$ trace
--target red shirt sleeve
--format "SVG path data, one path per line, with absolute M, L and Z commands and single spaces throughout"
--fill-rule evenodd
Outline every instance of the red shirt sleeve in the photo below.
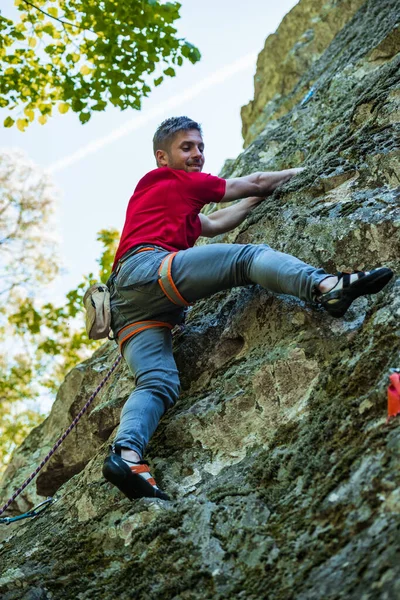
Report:
M 201 208 L 206 204 L 211 203 L 216 203 L 220 202 L 225 194 L 226 188 L 226 180 L 212 175 L 199 172 L 187 173 L 184 171 L 176 171 L 184 187 L 185 194 Z

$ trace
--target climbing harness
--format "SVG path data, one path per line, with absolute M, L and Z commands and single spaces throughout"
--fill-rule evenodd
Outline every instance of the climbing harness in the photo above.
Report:
M 386 422 L 387 424 L 391 418 L 395 417 L 400 414 L 400 369 L 391 369 L 390 372 L 389 381 L 390 381 L 387 392 L 388 394 L 388 414 Z
M 36 476 L 39 472 L 49 460 L 64 440 L 76 425 L 80 419 L 87 410 L 99 392 L 104 386 L 122 359 L 121 354 L 116 360 L 104 378 L 71 424 L 59 439 L 40 464 L 22 485 L 0 509 L 0 515 L 3 514 L 10 505 L 22 492 Z M 48 498 L 48 499 L 27 513 L 13 518 L 4 518 L 0 519 L 0 523 L 7 523 L 23 518 L 27 518 L 31 516 L 35 516 L 39 513 L 31 514 L 46 503 L 50 504 L 53 499 Z
M 191 306 L 180 294 L 172 278 L 172 264 L 177 252 L 171 252 L 162 261 L 158 271 L 158 282 L 162 291 L 169 300 L 174 304 L 183 307 L 187 310 Z M 165 327 L 172 330 L 173 326 L 166 322 L 150 320 L 145 320 L 132 323 L 122 328 L 116 335 L 116 340 L 122 353 L 123 346 L 127 340 L 144 330 L 155 327 Z M 122 264 L 129 257 L 141 252 L 152 251 L 160 247 L 154 246 L 147 247 L 145 246 L 128 253 L 120 260 L 114 274 L 118 274 Z M 179 331 L 182 331 L 182 327 L 178 327 Z M 175 329 L 173 333 L 178 333 Z
M 185 300 L 179 292 L 172 278 L 172 264 L 174 259 L 178 252 L 172 252 L 167 254 L 167 255 L 162 261 L 158 271 L 158 282 L 163 292 L 171 302 L 179 306 L 186 307 L 190 306 L 190 303 Z M 136 247 L 127 252 L 119 261 L 113 273 L 116 276 L 119 272 L 124 262 L 129 258 L 139 253 L 147 251 L 153 251 L 157 249 L 166 251 L 164 248 L 157 246 L 143 246 L 139 247 Z
M 169 300 L 176 305 L 186 307 L 191 305 L 182 297 L 177 288 L 172 278 L 172 262 L 178 252 L 174 252 L 167 255 L 163 260 L 160 266 L 158 274 L 159 275 L 158 282 L 162 290 Z
M 32 518 L 37 516 L 45 510 L 51 504 L 56 500 L 52 497 L 48 497 L 47 499 L 29 511 L 20 515 L 13 517 L 6 517 L 0 518 L 0 523 L 10 524 L 10 523 L 27 518 Z
M 129 258 L 139 253 L 147 251 L 153 251 L 157 249 L 161 250 L 165 250 L 165 249 L 158 246 L 141 246 L 137 247 L 137 246 L 132 248 L 123 255 L 119 260 L 115 269 L 112 274 L 116 276 L 119 272 L 124 262 Z
M 121 352 L 124 343 L 129 339 L 138 333 L 144 330 L 155 327 L 166 327 L 172 330 L 173 326 L 171 324 L 164 322 L 147 320 L 149 321 L 141 321 L 129 324 L 119 331 L 116 338 Z

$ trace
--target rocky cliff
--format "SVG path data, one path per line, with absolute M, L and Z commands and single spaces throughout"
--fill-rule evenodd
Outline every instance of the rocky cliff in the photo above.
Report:
M 344 319 L 336 320 L 292 297 L 276 296 L 256 286 L 231 290 L 198 303 L 190 313 L 186 330 L 175 338 L 176 359 L 182 375 L 182 398 L 164 417 L 147 453 L 156 478 L 174 499 L 170 502 L 145 499 L 132 503 L 101 478 L 101 466 L 133 382 L 123 364 L 47 466 L 13 506 L 13 512 L 24 511 L 44 496 L 54 494 L 57 501 L 36 519 L 0 528 L 0 590 L 3 600 L 218 599 L 337 600 L 391 600 L 400 597 L 400 418 L 386 424 L 386 390 L 389 368 L 399 366 L 400 279 L 396 278 L 378 297 L 357 300 Z M 239 242 L 263 242 L 330 271 L 361 269 L 385 264 L 400 272 L 399 153 L 399 17 L 397 0 L 331 0 L 324 3 L 302 0 L 268 39 L 259 59 L 254 102 L 243 111 L 247 150 L 224 167 L 224 177 L 305 164 L 308 169 L 259 206 L 241 228 L 224 239 Z M 66 377 L 48 419 L 31 433 L 15 454 L 2 482 L 2 501 L 6 500 L 42 459 L 102 379 L 118 355 L 111 341 Z

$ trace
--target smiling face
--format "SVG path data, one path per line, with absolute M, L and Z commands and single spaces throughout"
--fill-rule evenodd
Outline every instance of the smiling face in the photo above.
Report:
M 167 166 L 173 169 L 184 170 L 187 172 L 201 172 L 205 161 L 204 154 L 204 143 L 201 135 L 199 131 L 195 129 L 177 132 L 170 143 L 167 150 L 156 150 L 156 159 L 159 167 Z

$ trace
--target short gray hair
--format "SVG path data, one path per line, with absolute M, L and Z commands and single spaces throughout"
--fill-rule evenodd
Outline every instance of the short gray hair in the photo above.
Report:
M 155 155 L 157 150 L 167 150 L 175 135 L 180 131 L 186 131 L 195 129 L 199 131 L 202 136 L 202 130 L 200 124 L 185 116 L 180 117 L 172 117 L 165 120 L 158 126 L 153 138 L 153 150 Z

